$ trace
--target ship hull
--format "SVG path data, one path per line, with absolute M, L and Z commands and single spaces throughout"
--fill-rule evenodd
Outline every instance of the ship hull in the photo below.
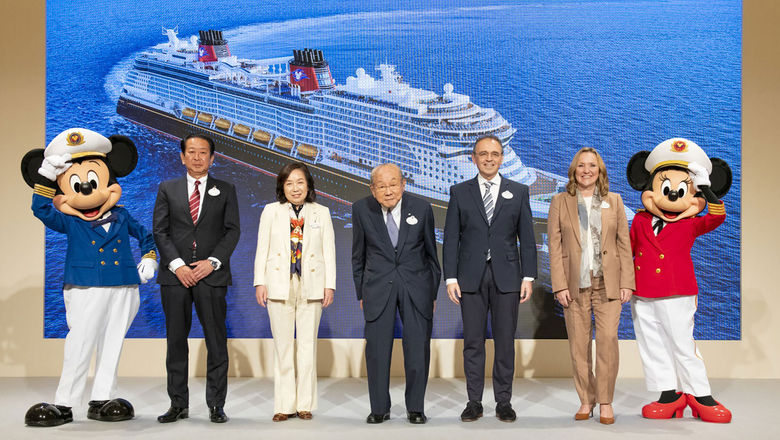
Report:
M 268 172 L 274 175 L 284 164 L 298 160 L 282 152 L 272 150 L 262 145 L 238 138 L 227 133 L 188 121 L 138 102 L 129 100 L 124 97 L 120 97 L 117 104 L 117 113 L 128 119 L 178 138 L 191 134 L 202 134 L 214 139 L 217 152 Z M 350 204 L 370 194 L 369 180 L 326 165 L 306 163 L 316 183 L 317 192 L 323 193 L 345 203 Z M 415 194 L 432 205 L 436 228 L 443 229 L 446 215 L 447 202 Z M 541 234 L 546 233 L 546 218 L 534 218 L 534 226 L 537 244 L 541 244 Z

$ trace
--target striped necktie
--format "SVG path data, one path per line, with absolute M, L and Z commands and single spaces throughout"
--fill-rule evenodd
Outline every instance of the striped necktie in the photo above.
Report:
M 494 183 L 487 180 L 484 184 L 485 188 L 485 192 L 483 198 L 483 202 L 488 223 L 489 224 L 491 223 L 494 210 L 494 202 L 491 193 L 491 187 Z
M 196 180 L 194 189 L 190 197 L 189 202 L 189 208 L 193 223 L 196 223 L 198 219 L 199 213 L 200 197 L 199 186 L 201 182 L 198 180 Z

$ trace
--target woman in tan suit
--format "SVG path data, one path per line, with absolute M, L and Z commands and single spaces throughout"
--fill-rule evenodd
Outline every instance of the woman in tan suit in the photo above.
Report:
M 333 302 L 336 273 L 334 232 L 328 208 L 313 202 L 316 198 L 313 179 L 304 163 L 289 163 L 278 172 L 276 191 L 278 201 L 265 206 L 260 218 L 255 266 L 256 299 L 261 306 L 267 307 L 274 341 L 274 422 L 280 422 L 296 416 L 302 419 L 311 419 L 313 410 L 317 407 L 316 343 L 322 308 L 327 307 Z
M 569 181 L 564 192 L 552 197 L 548 219 L 548 236 L 552 289 L 563 308 L 570 348 L 575 386 L 581 402 L 574 420 L 586 420 L 591 417 L 596 403 L 600 405 L 600 423 L 614 424 L 612 403 L 619 362 L 617 334 L 622 305 L 630 299 L 635 284 L 628 225 L 623 203 L 620 195 L 609 192 L 607 172 L 602 158 L 594 148 L 584 147 L 575 154 L 568 171 Z M 592 314 L 595 318 L 596 360 L 594 377 L 591 355 Z

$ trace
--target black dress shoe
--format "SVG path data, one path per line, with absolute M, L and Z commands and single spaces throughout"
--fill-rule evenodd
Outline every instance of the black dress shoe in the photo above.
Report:
M 500 421 L 507 422 L 514 422 L 516 419 L 516 413 L 512 408 L 511 403 L 507 402 L 501 402 L 496 404 L 496 416 Z
M 410 423 L 415 424 L 424 424 L 427 422 L 427 418 L 425 414 L 422 412 L 408 412 L 408 419 Z
M 29 408 L 25 415 L 25 425 L 33 427 L 48 427 L 57 426 L 73 421 L 71 407 L 59 406 L 46 403 L 38 403 Z
M 174 422 L 180 419 L 184 419 L 188 418 L 188 407 L 180 407 L 172 406 L 162 415 L 158 416 L 157 420 L 161 423 L 169 423 Z
M 210 421 L 214 423 L 224 423 L 228 421 L 228 418 L 225 413 L 222 407 L 210 407 Z
M 467 403 L 466 407 L 461 414 L 461 421 L 466 422 L 472 422 L 483 416 L 483 408 L 481 402 L 470 400 Z
M 379 414 L 371 413 L 367 416 L 366 421 L 366 423 L 371 424 L 378 424 L 390 419 L 390 414 L 389 412 L 384 414 Z

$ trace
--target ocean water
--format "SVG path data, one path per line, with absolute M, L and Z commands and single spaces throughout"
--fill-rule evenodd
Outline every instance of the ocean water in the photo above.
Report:
M 122 80 L 137 52 L 166 40 L 160 27 L 178 27 L 180 37 L 189 37 L 201 29 L 223 29 L 233 54 L 251 59 L 291 55 L 293 49 L 313 47 L 323 50 L 338 84 L 362 66 L 369 74 L 381 61 L 396 64 L 405 81 L 416 87 L 438 91 L 448 82 L 478 105 L 496 109 L 518 130 L 512 145 L 526 165 L 565 176 L 572 153 L 585 144 L 600 149 L 606 160 L 612 190 L 621 193 L 628 207 L 641 209 L 640 195 L 627 184 L 624 170 L 631 156 L 675 135 L 693 139 L 711 155 L 728 161 L 734 174 L 733 186 L 724 199 L 728 216 L 725 225 L 697 240 L 693 255 L 700 288 L 695 336 L 700 339 L 732 340 L 740 338 L 741 50 L 741 1 L 426 2 L 314 1 L 291 8 L 289 2 L 250 1 L 234 7 L 205 1 L 162 2 L 149 0 L 81 2 L 50 0 L 47 5 L 47 141 L 69 127 L 84 127 L 106 134 L 121 133 L 132 137 L 139 150 L 139 165 L 131 175 L 122 179 L 123 203 L 137 219 L 150 228 L 158 182 L 183 175 L 177 140 L 118 117 L 115 106 Z M 252 276 L 257 224 L 263 206 L 273 200 L 274 176 L 219 155 L 212 170 L 215 176 L 237 183 L 243 236 L 232 258 L 234 284 L 229 291 L 228 332 L 231 337 L 271 337 L 266 310 L 255 304 Z M 327 338 L 362 338 L 363 318 L 354 295 L 350 263 L 351 230 L 350 207 L 323 196 L 319 198 L 334 212 L 338 266 L 336 302 L 324 312 L 319 336 Z M 546 255 L 540 252 L 540 279 L 531 302 L 521 306 L 517 338 L 565 338 L 562 315 L 544 286 L 549 282 Z M 63 338 L 67 331 L 61 294 L 64 236 L 47 231 L 44 336 Z M 142 285 L 142 305 L 129 337 L 165 337 L 158 286 Z M 434 338 L 461 337 L 460 312 L 441 289 L 434 319 Z M 620 338 L 634 338 L 629 309 L 625 306 L 620 329 Z M 194 321 L 192 336 L 203 336 L 198 323 Z

